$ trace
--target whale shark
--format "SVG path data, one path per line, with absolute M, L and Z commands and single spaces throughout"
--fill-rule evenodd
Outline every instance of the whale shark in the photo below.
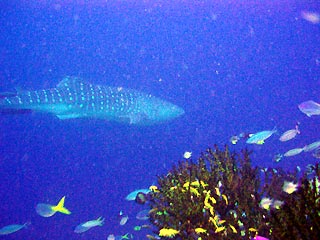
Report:
M 19 91 L 16 93 L 0 93 L 0 110 L 10 110 L 14 111 L 27 110 L 49 113 L 54 115 L 63 120 L 67 119 L 82 118 L 93 118 L 135 125 L 149 125 L 156 124 L 168 121 L 178 117 L 184 114 L 184 110 L 176 105 L 146 93 L 131 89 L 120 87 L 114 87 L 91 84 L 77 77 L 72 77 L 68 76 L 58 83 L 55 88 L 31 91 Z

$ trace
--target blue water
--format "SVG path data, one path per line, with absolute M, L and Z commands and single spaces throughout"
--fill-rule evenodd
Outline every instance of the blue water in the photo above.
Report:
M 139 232 L 133 230 L 134 226 L 147 223 L 135 219 L 135 214 L 145 207 L 125 200 L 125 196 L 134 190 L 156 184 L 157 176 L 165 174 L 182 158 L 184 151 L 192 151 L 194 159 L 209 146 L 229 144 L 230 137 L 242 132 L 253 133 L 277 127 L 278 132 L 262 145 L 247 145 L 242 140 L 230 149 L 237 150 L 247 147 L 253 150 L 252 158 L 253 164 L 265 167 L 281 167 L 290 170 L 318 161 L 311 154 L 303 153 L 276 163 L 272 160 L 274 155 L 297 147 L 301 147 L 320 139 L 320 116 L 307 117 L 297 107 L 301 102 L 309 100 L 320 102 L 320 24 L 315 24 L 302 18 L 301 13 L 305 11 L 320 13 L 320 6 L 317 0 L 295 2 L 283 0 L 276 3 L 249 1 L 219 1 L 188 3 L 188 1 L 76 1 L 0 1 L 0 90 L 6 92 L 16 88 L 31 90 L 54 87 L 65 75 L 79 76 L 94 84 L 127 87 L 150 93 L 184 108 L 186 114 L 170 122 L 159 125 L 144 127 L 124 125 L 93 119 L 74 119 L 62 121 L 51 115 L 38 113 L 7 115 L 0 116 L 0 213 L 0 227 L 12 224 L 32 223 L 29 227 L 11 235 L 3 236 L 2 239 L 106 239 L 109 234 L 121 235 L 130 232 L 137 239 L 145 239 L 146 229 Z M 44 218 L 36 214 L 35 207 L 39 202 L 56 204 L 62 196 L 66 196 L 65 206 L 71 211 L 71 215 L 57 214 L 50 218 Z M 76 225 L 95 218 L 105 217 L 105 226 L 97 227 L 79 235 L 73 232 Z M 291 141 L 283 143 L 278 140 L 281 133 L 294 127 L 298 120 L 300 124 L 301 134 Z M 129 221 L 125 226 L 119 226 L 119 211 L 129 215 Z

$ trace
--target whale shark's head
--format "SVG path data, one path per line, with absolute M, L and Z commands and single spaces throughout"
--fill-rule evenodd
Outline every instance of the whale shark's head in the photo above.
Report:
M 164 121 L 171 120 L 180 116 L 184 114 L 185 112 L 182 108 L 176 105 L 170 103 L 166 103 L 157 109 L 157 114 L 156 118 L 161 121 Z
M 169 121 L 178 117 L 184 114 L 185 112 L 182 108 L 176 105 L 164 100 L 154 97 L 150 97 L 142 99 L 140 99 L 139 103 L 141 112 L 145 115 L 143 120 L 138 124 L 143 125 L 150 125 L 159 123 Z

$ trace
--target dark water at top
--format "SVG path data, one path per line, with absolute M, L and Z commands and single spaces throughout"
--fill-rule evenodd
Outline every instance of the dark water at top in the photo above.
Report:
M 113 86 L 123 86 L 152 94 L 184 108 L 185 115 L 165 124 L 146 127 L 124 125 L 93 119 L 75 119 L 62 121 L 53 116 L 39 113 L 0 116 L 0 155 L 1 187 L 0 226 L 31 221 L 29 228 L 1 238 L 11 239 L 106 239 L 109 234 L 121 235 L 131 231 L 137 239 L 144 239 L 146 232 L 134 232 L 133 226 L 145 223 L 135 219 L 135 214 L 144 208 L 125 200 L 125 196 L 134 189 L 147 188 L 156 182 L 156 176 L 167 173 L 171 166 L 181 160 L 184 151 L 192 151 L 195 158 L 208 146 L 227 144 L 231 136 L 242 132 L 251 133 L 277 128 L 278 132 L 262 145 L 246 145 L 244 140 L 231 148 L 237 150 L 247 147 L 253 150 L 252 158 L 255 165 L 293 169 L 297 166 L 303 167 L 317 160 L 305 152 L 291 158 L 284 158 L 279 164 L 272 161 L 274 155 L 296 147 L 301 147 L 320 139 L 319 116 L 307 117 L 296 108 L 302 101 L 313 100 L 319 103 L 320 71 L 320 24 L 305 19 L 303 13 L 314 12 L 320 14 L 320 4 L 315 1 L 278 1 L 272 4 L 237 1 L 224 1 L 187 3 L 183 1 L 98 1 L 91 3 L 85 1 L 40 1 L 0 2 L 0 90 L 4 92 L 20 89 L 33 90 L 54 87 L 64 77 L 68 75 L 81 77 L 92 83 Z M 58 214 L 50 218 L 43 218 L 36 214 L 35 205 L 40 202 L 55 204 L 66 194 L 66 207 L 73 211 L 70 216 Z M 100 216 L 106 217 L 106 224 L 79 235 L 73 232 L 75 225 Z M 299 120 L 301 134 L 291 141 L 283 143 L 278 140 L 281 133 L 294 127 Z M 119 226 L 119 214 L 121 210 L 130 217 L 126 226 Z

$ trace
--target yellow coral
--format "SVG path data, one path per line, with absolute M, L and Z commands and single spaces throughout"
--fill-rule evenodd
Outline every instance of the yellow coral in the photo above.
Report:
M 220 227 L 216 228 L 215 233 L 218 233 L 225 230 L 225 226 Z
M 208 230 L 198 227 L 200 228 L 196 228 L 195 231 L 197 234 L 204 233 L 208 232 L 206 231 Z
M 151 185 L 149 188 L 150 191 L 155 192 L 159 192 L 158 187 L 154 185 Z
M 174 187 L 170 187 L 170 191 L 172 191 L 178 188 L 176 187 L 178 186 L 172 186 Z
M 187 182 L 183 184 L 184 189 L 185 188 L 188 188 L 190 186 L 190 182 L 188 180 Z
M 190 192 L 195 195 L 198 196 L 200 196 L 200 194 L 198 190 L 196 188 L 190 187 Z
M 225 201 L 228 206 L 228 199 L 226 195 L 224 194 L 222 194 L 222 197 Z
M 249 231 L 252 232 L 258 232 L 258 230 L 254 228 L 250 227 L 252 228 L 249 228 Z
M 219 188 L 217 186 L 215 189 L 217 195 L 220 196 L 221 196 L 221 193 Z
M 198 180 L 191 182 L 191 184 L 190 185 L 194 187 L 200 187 L 200 182 Z
M 204 203 L 206 209 L 210 209 L 214 207 L 209 203 L 209 199 L 210 200 L 212 204 L 216 204 L 216 200 L 212 197 L 210 195 L 211 191 L 209 190 L 206 194 L 205 198 Z
M 213 217 L 215 215 L 215 211 L 213 207 L 212 206 L 209 210 L 210 213 Z
M 237 233 L 237 231 L 235 227 L 233 225 L 229 224 L 229 226 L 231 229 L 233 233 Z
M 199 189 L 200 185 L 204 188 L 207 186 L 208 186 L 208 184 L 201 180 L 201 181 L 196 180 L 196 181 L 191 182 L 191 184 L 190 185 L 194 187 L 198 187 Z
M 172 238 L 177 234 L 180 232 L 176 230 L 171 228 L 162 228 L 159 232 L 159 236 L 161 237 L 165 237 Z
M 218 225 L 221 225 L 227 221 L 225 220 L 220 220 L 220 218 L 218 221 Z

